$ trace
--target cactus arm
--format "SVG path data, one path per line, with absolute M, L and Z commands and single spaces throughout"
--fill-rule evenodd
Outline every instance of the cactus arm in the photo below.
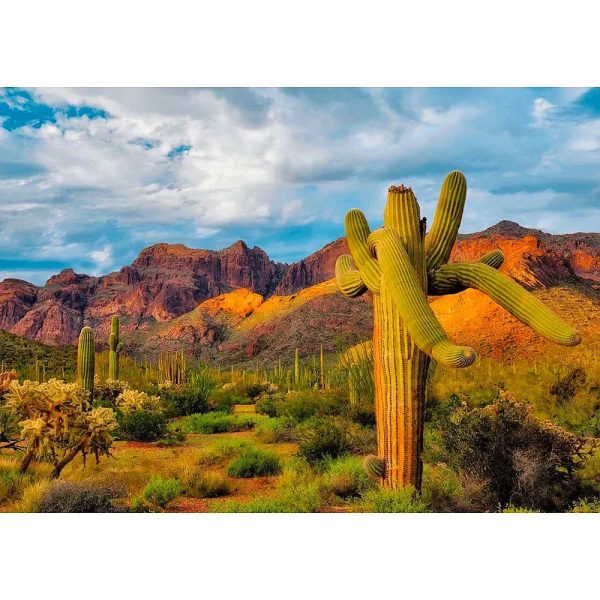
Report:
M 581 340 L 579 333 L 569 325 L 560 319 L 535 297 L 523 288 L 516 282 L 488 265 L 480 262 L 466 262 L 441 266 L 431 274 L 436 289 L 457 285 L 480 290 L 491 298 L 513 315 L 544 337 L 560 345 L 571 346 L 577 345 Z
M 358 209 L 352 209 L 347 214 L 345 220 L 345 227 L 346 235 L 351 254 L 357 266 L 364 283 L 371 292 L 375 293 L 379 293 L 380 279 L 381 273 L 377 262 L 369 250 L 367 242 L 370 232 L 369 225 L 363 212 Z
M 123 346 L 122 342 L 119 342 L 116 347 L 115 350 L 116 353 L 119 354 L 120 354 L 121 350 L 122 350 Z
M 418 348 L 426 354 L 445 365 L 453 367 L 466 367 L 473 363 L 476 357 L 475 353 L 471 348 L 454 345 L 450 342 L 427 302 L 425 294 L 419 283 L 418 278 L 400 238 L 392 229 L 382 228 L 370 235 L 369 244 L 376 253 L 383 277 L 387 286 L 409 332 Z
M 367 290 L 367 288 L 360 273 L 356 268 L 354 261 L 350 255 L 342 255 L 337 258 L 335 269 L 335 275 L 338 286 L 343 294 L 348 297 L 353 298 L 360 296 Z
M 428 277 L 428 294 L 434 296 L 454 294 L 464 291 L 468 286 L 462 285 L 457 278 L 452 276 L 448 273 L 438 273 L 439 270 L 434 270 L 429 272 Z M 501 251 L 494 250 L 481 257 L 478 262 L 485 264 L 495 269 L 499 268 L 504 263 L 504 257 Z
M 494 250 L 489 252 L 479 259 L 479 262 L 486 264 L 493 268 L 498 269 L 501 267 L 504 261 L 504 257 L 503 253 L 499 250 Z
M 442 185 L 438 202 L 431 228 L 425 239 L 425 248 L 427 259 L 427 270 L 434 269 L 446 263 L 449 258 L 457 236 L 462 217 L 466 197 L 467 185 L 464 175 L 459 171 L 454 171 L 447 175 Z

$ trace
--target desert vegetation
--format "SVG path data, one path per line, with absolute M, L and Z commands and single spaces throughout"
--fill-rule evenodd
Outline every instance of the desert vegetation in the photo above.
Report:
M 309 348 L 288 342 L 287 349 L 252 360 L 260 342 L 247 349 L 245 359 L 235 364 L 239 351 L 220 357 L 169 344 L 152 354 L 141 351 L 121 329 L 121 318 L 114 314 L 104 341 L 88 325 L 80 330 L 77 348 L 49 347 L 0 331 L 0 511 L 34 512 L 598 512 L 600 503 L 600 372 L 593 346 L 548 358 L 477 358 L 469 347 L 452 344 L 427 301 L 427 295 L 449 295 L 471 288 L 479 289 L 543 337 L 568 347 L 580 342 L 579 332 L 557 317 L 534 296 L 497 270 L 505 259 L 500 251 L 487 252 L 478 262 L 447 263 L 457 234 L 466 192 L 463 175 L 453 171 L 444 182 L 433 226 L 428 236 L 413 191 L 402 186 L 390 188 L 382 229 L 371 233 L 361 211 L 350 211 L 345 223 L 351 255 L 341 255 L 336 264 L 337 286 L 351 299 L 370 291 L 374 303 L 373 338 L 328 346 L 312 341 Z M 248 317 L 259 329 L 278 304 Z M 233 314 L 251 309 L 232 305 L 234 293 L 217 301 Z M 240 303 L 259 302 L 246 293 L 238 294 Z M 320 286 L 330 294 L 333 281 Z

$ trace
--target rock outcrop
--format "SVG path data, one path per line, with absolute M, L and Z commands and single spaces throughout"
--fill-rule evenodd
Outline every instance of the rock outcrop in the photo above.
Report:
M 291 265 L 276 263 L 259 247 L 249 248 L 242 240 L 220 251 L 192 249 L 180 244 L 157 244 L 142 250 L 133 263 L 105 276 L 93 277 L 66 269 L 51 278 L 41 287 L 16 279 L 0 281 L 0 328 L 31 339 L 50 344 L 75 344 L 82 325 L 92 325 L 101 343 L 107 338 L 112 314 L 121 314 L 121 328 L 124 334 L 136 331 L 143 333 L 157 323 L 167 322 L 189 313 L 205 301 L 236 290 L 245 290 L 237 295 L 217 302 L 233 303 L 241 318 L 277 305 L 280 297 L 292 296 L 301 290 L 334 278 L 335 261 L 339 255 L 348 252 L 345 238 L 339 238 L 306 258 Z M 483 232 L 459 236 L 451 260 L 476 260 L 490 250 L 498 248 L 504 252 L 505 262 L 502 269 L 530 289 L 546 289 L 561 283 L 584 282 L 596 288 L 600 282 L 600 233 L 553 235 L 537 230 L 524 228 L 510 221 L 503 221 Z M 186 338 L 201 344 L 216 344 L 222 337 L 221 317 L 212 316 L 209 303 L 202 315 L 202 323 L 181 324 L 180 332 L 169 330 L 168 339 Z M 330 300 L 318 299 L 315 304 L 325 307 Z

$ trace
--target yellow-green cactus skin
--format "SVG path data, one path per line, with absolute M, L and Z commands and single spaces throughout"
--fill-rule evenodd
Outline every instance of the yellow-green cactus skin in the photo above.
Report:
M 119 337 L 119 315 L 113 315 L 111 322 L 111 332 L 109 338 L 109 379 L 115 380 L 119 380 L 119 358 L 122 348 L 122 344 Z
M 419 204 L 411 189 L 403 186 L 389 187 L 382 228 L 372 232 L 363 213 L 356 208 L 349 211 L 344 222 L 350 255 L 340 256 L 336 264 L 336 278 L 342 294 L 354 298 L 367 291 L 373 294 L 374 317 L 373 340 L 373 360 L 378 449 L 377 456 L 368 457 L 369 472 L 390 488 L 411 485 L 419 490 L 421 486 L 426 377 L 432 360 L 449 367 L 469 367 L 477 357 L 473 349 L 451 343 L 428 304 L 427 296 L 456 293 L 471 287 L 480 290 L 538 333 L 558 344 L 573 346 L 580 342 L 580 335 L 514 281 L 496 270 L 503 264 L 503 254 L 496 250 L 485 255 L 477 262 L 447 264 L 460 227 L 467 191 L 466 179 L 460 171 L 453 171 L 444 179 L 431 230 L 426 234 L 425 219 L 421 219 Z
M 94 334 L 91 327 L 83 327 L 80 333 L 78 344 L 77 371 L 78 384 L 80 388 L 89 391 L 90 395 L 90 400 L 93 396 L 95 368 L 95 353 Z

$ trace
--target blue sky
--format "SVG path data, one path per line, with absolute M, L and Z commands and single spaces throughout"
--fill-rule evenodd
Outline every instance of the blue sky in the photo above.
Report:
M 413 186 L 425 216 L 431 218 L 442 178 L 451 169 L 463 170 L 470 186 L 461 232 L 478 231 L 506 218 L 551 232 L 599 231 L 600 219 L 600 90 L 567 88 L 299 89 L 68 88 L 0 89 L 0 279 L 13 276 L 41 284 L 52 274 L 67 266 L 92 274 L 104 274 L 131 262 L 143 247 L 159 242 L 183 243 L 191 247 L 219 249 L 241 239 L 265 249 L 274 260 L 293 262 L 343 234 L 343 214 L 354 205 L 365 210 L 374 227 L 380 223 L 386 188 L 394 182 Z

